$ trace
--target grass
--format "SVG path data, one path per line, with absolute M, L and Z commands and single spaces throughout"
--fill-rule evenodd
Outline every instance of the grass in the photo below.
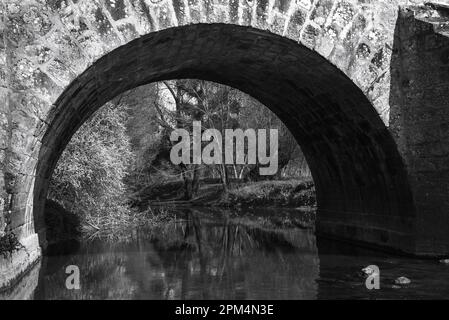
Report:
M 290 207 L 313 206 L 316 204 L 314 186 L 312 181 L 307 181 L 292 179 L 290 180 L 262 181 L 243 184 L 238 185 L 229 190 L 228 196 L 224 198 L 221 202 L 222 205 L 237 206 L 285 206 Z

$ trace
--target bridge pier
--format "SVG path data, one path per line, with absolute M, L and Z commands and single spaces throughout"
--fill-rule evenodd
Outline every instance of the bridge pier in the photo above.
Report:
M 405 201 L 400 212 L 414 211 L 412 217 L 404 215 L 394 216 L 381 209 L 370 213 L 347 210 L 332 210 L 332 206 L 320 211 L 317 217 L 317 230 L 324 235 L 351 241 L 359 242 L 369 246 L 387 249 L 421 257 L 449 257 L 449 8 L 436 6 L 438 10 L 420 7 L 404 7 L 400 9 L 396 25 L 390 65 L 390 90 L 389 103 L 390 109 L 389 128 L 404 161 L 413 198 L 414 208 L 408 207 Z
M 24 247 L 18 251 L 13 252 L 12 254 L 6 257 L 0 256 L 0 293 L 9 289 L 15 285 L 19 280 L 25 274 L 39 262 L 42 253 L 37 234 L 32 234 L 25 238 L 22 238 L 20 242 Z
M 398 18 L 391 64 L 390 127 L 405 162 L 416 208 L 416 242 L 414 252 L 419 255 L 449 255 L 449 31 L 449 9 L 442 9 L 437 11 L 414 7 L 402 9 Z

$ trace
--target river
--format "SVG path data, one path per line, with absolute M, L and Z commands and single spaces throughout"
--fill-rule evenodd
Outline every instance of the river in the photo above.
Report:
M 295 210 L 282 208 L 241 210 L 190 209 L 177 210 L 176 218 L 150 230 L 143 228 L 130 232 L 127 237 L 117 240 L 99 239 L 69 242 L 49 247 L 47 254 L 16 287 L 1 294 L 1 298 L 58 299 L 443 299 L 449 297 L 449 267 L 436 261 L 407 258 L 359 248 L 355 246 L 316 237 L 314 229 L 314 215 L 312 210 Z M 368 290 L 360 270 L 369 265 L 377 265 L 380 270 L 380 290 Z M 80 268 L 80 290 L 70 290 L 66 289 L 66 268 L 69 264 Z M 394 279 L 401 276 L 411 279 L 411 284 L 403 286 L 394 286 Z

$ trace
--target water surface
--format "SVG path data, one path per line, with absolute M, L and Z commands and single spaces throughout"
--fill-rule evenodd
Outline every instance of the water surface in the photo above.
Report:
M 169 221 L 152 230 L 134 230 L 126 239 L 74 242 L 49 248 L 49 253 L 34 270 L 35 287 L 25 286 L 29 294 L 13 293 L 17 296 L 38 299 L 433 299 L 444 299 L 449 297 L 449 267 L 434 261 L 398 257 L 355 247 L 347 244 L 316 238 L 314 230 L 313 215 L 310 211 L 279 209 L 253 209 L 246 212 L 238 211 L 203 209 L 185 209 L 178 212 L 176 220 Z M 381 290 L 368 290 L 359 271 L 364 267 L 373 264 L 380 267 Z M 81 290 L 67 290 L 65 268 L 69 265 L 77 265 L 80 270 Z M 394 279 L 404 275 L 413 281 L 409 286 L 394 287 Z

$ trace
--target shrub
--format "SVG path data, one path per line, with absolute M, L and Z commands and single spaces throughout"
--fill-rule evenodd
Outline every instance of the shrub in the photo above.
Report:
M 108 103 L 88 120 L 74 135 L 61 156 L 53 174 L 50 186 L 48 198 L 57 202 L 66 209 L 79 215 L 81 220 L 95 226 L 106 217 L 112 214 L 128 214 L 128 208 L 125 204 L 126 198 L 125 194 L 126 190 L 123 180 L 130 165 L 132 157 L 129 139 L 126 133 L 126 127 L 127 111 L 125 106 Z

